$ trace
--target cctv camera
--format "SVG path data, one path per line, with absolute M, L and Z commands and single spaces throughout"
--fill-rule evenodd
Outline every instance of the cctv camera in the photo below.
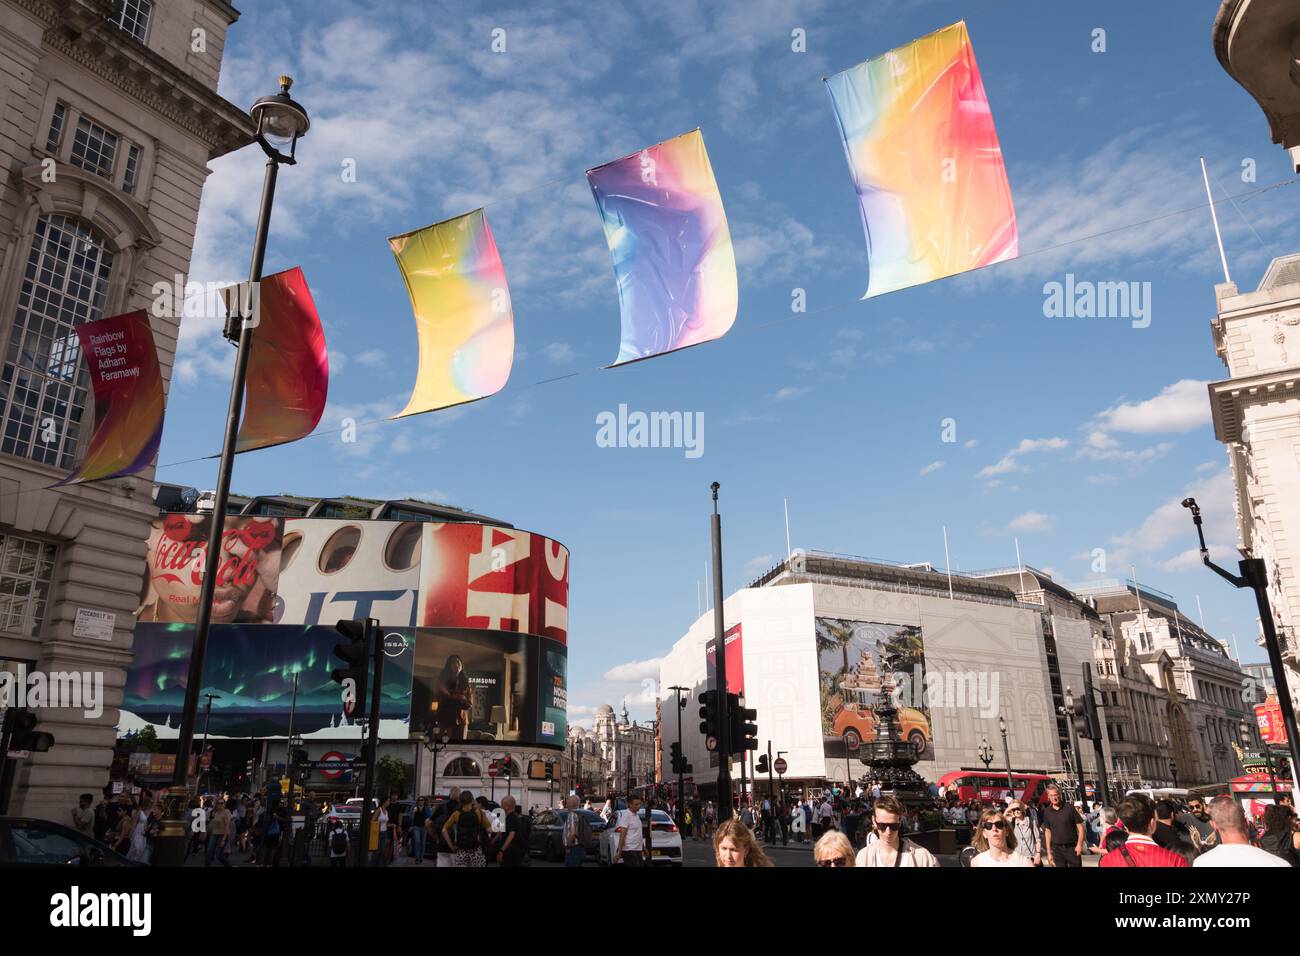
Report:
M 1196 507 L 1196 503 L 1194 498 L 1189 497 L 1184 499 L 1181 503 L 1183 507 L 1191 509 Z

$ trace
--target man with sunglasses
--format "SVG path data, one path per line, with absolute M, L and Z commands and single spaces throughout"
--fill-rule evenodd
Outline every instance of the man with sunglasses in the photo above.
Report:
M 928 850 L 900 836 L 904 809 L 893 795 L 883 795 L 874 804 L 872 826 L 879 839 L 871 841 L 856 855 L 856 867 L 939 867 L 938 861 Z
M 1177 820 L 1186 826 L 1190 837 L 1198 850 L 1203 851 L 1217 844 L 1217 834 L 1213 827 L 1210 815 L 1207 810 L 1203 799 L 1198 797 L 1190 798 L 1187 812 L 1178 815 Z

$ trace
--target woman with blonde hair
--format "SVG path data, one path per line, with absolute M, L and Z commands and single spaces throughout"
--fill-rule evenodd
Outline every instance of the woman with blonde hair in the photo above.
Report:
M 731 818 L 718 825 L 713 841 L 717 867 L 772 867 L 773 864 L 756 842 L 752 831 L 736 818 Z
M 996 807 L 983 809 L 978 821 L 973 847 L 980 851 L 970 862 L 970 867 L 1028 867 L 1032 865 L 1026 858 L 1015 853 L 1016 841 L 1012 821 L 1008 819 L 1002 810 Z
M 829 831 L 818 840 L 813 849 L 815 864 L 820 867 L 855 867 L 855 854 L 852 844 L 845 834 L 837 831 Z

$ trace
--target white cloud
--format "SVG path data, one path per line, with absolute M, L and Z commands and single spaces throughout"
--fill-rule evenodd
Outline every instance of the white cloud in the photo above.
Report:
M 604 680 L 616 682 L 638 682 L 648 678 L 658 681 L 661 658 L 653 658 L 645 660 L 628 662 L 616 666 L 605 672 L 603 676 Z
M 1155 397 L 1142 401 L 1117 404 L 1099 414 L 1095 426 L 1101 433 L 1122 432 L 1145 434 L 1176 432 L 1185 432 L 1211 423 L 1211 408 L 1207 392 L 1207 381 L 1183 379 L 1163 388 Z
M 1022 513 L 1008 523 L 1008 530 L 1014 532 L 1034 532 L 1048 530 L 1053 522 L 1053 518 L 1040 512 L 1030 512 Z
M 370 349 L 360 353 L 355 357 L 355 361 L 359 364 L 371 368 L 380 368 L 387 364 L 387 353 L 379 349 Z M 334 357 L 331 352 L 331 359 Z
M 573 347 L 566 343 L 550 343 L 543 347 L 543 352 L 547 359 L 553 363 L 558 364 L 564 364 L 571 363 L 575 357 L 575 353 Z
M 1024 439 L 1016 446 L 1010 450 L 997 462 L 982 469 L 977 473 L 977 477 L 985 478 L 1025 470 L 1018 460 L 1025 455 L 1042 451 L 1058 450 L 1068 446 L 1070 442 L 1059 437 L 1042 439 Z
M 1221 563 L 1234 557 L 1237 532 L 1233 502 L 1236 495 L 1230 472 L 1225 468 L 1219 473 L 1192 483 L 1181 493 L 1172 497 L 1153 511 L 1139 526 L 1113 537 L 1111 543 L 1123 550 L 1122 558 L 1132 555 L 1156 556 L 1158 568 L 1169 571 L 1187 570 L 1199 561 L 1199 546 L 1190 512 L 1181 506 L 1181 501 L 1188 496 L 1196 498 L 1202 509 L 1205 535 L 1213 557 L 1217 555 Z M 1131 561 L 1119 560 L 1112 554 L 1111 561 L 1122 566 Z M 1171 548 L 1178 549 L 1171 555 L 1159 558 Z
M 744 572 L 746 576 L 755 575 L 761 572 L 765 571 L 773 565 L 775 559 L 773 553 L 766 553 L 750 559 L 744 566 Z
M 930 474 L 939 470 L 945 467 L 945 462 L 941 460 L 936 460 L 920 469 L 919 474 L 922 476 Z
M 1196 466 L 1195 471 L 1199 473 L 1202 473 L 1214 470 L 1220 466 L 1220 463 L 1215 461 L 1209 461 Z
M 963 444 L 963 448 L 968 449 L 972 449 L 978 446 L 979 443 L 978 439 L 970 439 Z
M 775 394 L 774 399 L 780 401 L 791 400 L 802 396 L 812 391 L 812 387 L 804 387 L 786 386 L 778 390 Z

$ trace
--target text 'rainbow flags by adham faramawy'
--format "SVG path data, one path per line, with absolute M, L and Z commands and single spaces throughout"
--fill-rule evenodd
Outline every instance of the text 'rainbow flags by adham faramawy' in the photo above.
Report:
M 388 240 L 407 287 L 416 321 L 419 346 L 418 376 L 407 406 L 392 418 L 399 418 L 474 401 L 499 392 L 509 378 L 514 356 L 514 326 L 511 302 L 503 262 L 482 208 Z
M 622 321 L 619 354 L 612 365 L 620 365 L 720 338 L 733 326 L 738 310 L 738 288 L 735 259 L 725 212 L 702 137 L 698 129 L 587 171 L 587 176 L 600 212 L 617 282 Z
M 964 20 L 826 79 L 857 193 L 868 247 L 870 272 L 867 298 L 1017 257 L 1018 235 L 1013 202 L 995 126 Z

